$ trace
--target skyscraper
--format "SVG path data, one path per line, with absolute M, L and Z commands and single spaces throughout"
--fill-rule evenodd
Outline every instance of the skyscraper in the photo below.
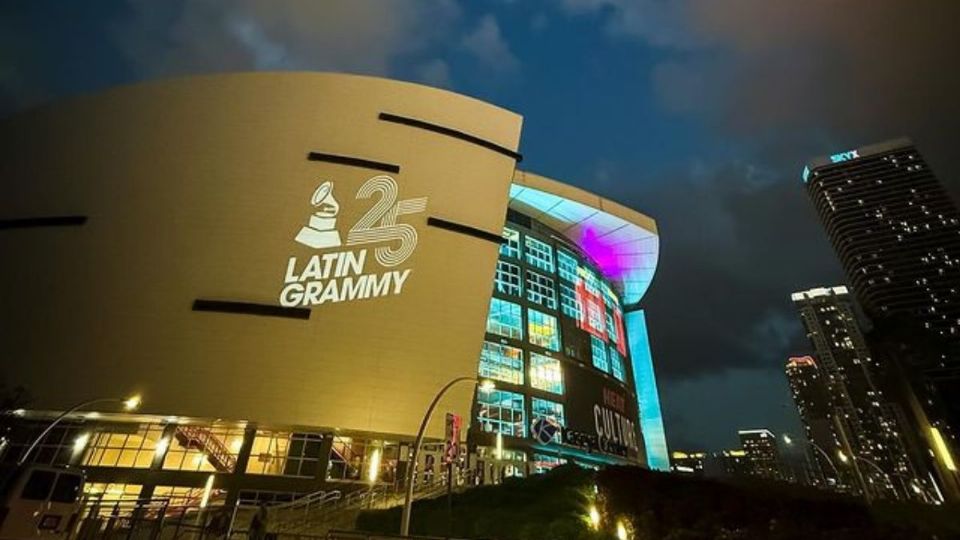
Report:
M 792 396 L 798 411 L 810 449 L 809 454 L 813 456 L 812 461 L 817 465 L 813 483 L 820 484 L 843 490 L 847 488 L 839 471 L 835 466 L 831 456 L 835 456 L 840 445 L 833 418 L 828 389 L 815 359 L 810 356 L 789 358 L 785 370 Z
M 901 314 L 921 322 L 923 327 L 938 334 L 960 340 L 960 212 L 909 139 L 898 139 L 814 160 L 808 164 L 803 174 L 809 194 L 864 310 L 874 320 Z
M 960 448 L 960 401 L 954 397 L 960 392 L 960 211 L 910 140 L 898 139 L 810 160 L 803 172 L 803 179 L 820 219 L 838 255 L 861 306 L 875 325 L 868 338 L 876 358 L 885 366 L 887 395 L 905 410 L 916 452 L 928 460 L 931 451 L 938 457 L 929 462 L 948 497 L 960 500 L 960 477 L 955 467 L 947 467 Z
M 792 299 L 799 311 L 815 354 L 826 391 L 827 404 L 816 407 L 817 411 L 826 410 L 840 449 L 829 458 L 839 471 L 849 466 L 855 477 L 855 482 L 868 498 L 908 498 L 917 493 L 913 486 L 923 489 L 923 480 L 919 479 L 907 454 L 896 415 L 891 413 L 897 406 L 887 402 L 882 391 L 873 380 L 878 367 L 871 355 L 855 314 L 852 299 L 846 286 L 815 289 L 794 293 Z
M 780 480 L 784 478 L 783 469 L 775 435 L 770 430 L 764 429 L 738 430 L 738 434 L 748 464 L 752 475 L 772 480 Z

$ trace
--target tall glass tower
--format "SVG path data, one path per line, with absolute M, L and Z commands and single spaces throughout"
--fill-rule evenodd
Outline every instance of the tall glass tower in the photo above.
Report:
M 960 476 L 953 458 L 960 449 L 960 401 L 955 397 L 960 391 L 960 211 L 910 139 L 898 139 L 814 159 L 807 164 L 802 175 L 819 217 L 837 253 L 861 306 L 875 325 L 868 338 L 873 352 L 888 374 L 882 382 L 909 417 L 918 455 L 936 455 L 932 462 L 946 497 L 960 501 Z

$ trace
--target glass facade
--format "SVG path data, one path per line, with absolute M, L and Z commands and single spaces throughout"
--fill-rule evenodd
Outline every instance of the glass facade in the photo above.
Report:
M 477 392 L 476 425 L 480 431 L 518 438 L 531 438 L 530 421 L 549 416 L 562 425 L 566 424 L 565 405 L 568 399 L 565 374 L 586 368 L 602 373 L 612 385 L 618 385 L 629 396 L 635 389 L 627 363 L 631 359 L 620 298 L 617 291 L 583 252 L 562 240 L 562 236 L 538 223 L 515 215 L 503 233 L 504 238 L 496 271 L 495 287 L 487 322 L 487 336 L 480 354 L 478 376 L 507 384 L 489 393 Z M 560 455 L 551 456 L 540 448 L 537 461 L 544 463 L 543 470 L 561 462 Z M 550 444 L 564 444 L 559 433 Z M 593 426 L 577 428 L 592 433 Z
M 510 338 L 518 339 L 522 339 L 523 335 L 523 326 L 521 305 L 496 298 L 492 298 L 491 301 L 487 324 L 487 332 Z
M 99 432 L 91 436 L 87 445 L 87 450 L 82 462 L 85 466 L 100 467 L 150 468 L 158 447 L 158 442 L 162 438 L 163 426 L 159 424 L 145 424 L 141 425 L 131 424 L 129 432 L 107 431 Z
M 550 245 L 531 236 L 526 236 L 525 241 L 526 259 L 527 263 L 541 270 L 551 273 L 554 271 L 554 264 L 553 251 Z
M 528 323 L 529 339 L 531 343 L 552 351 L 560 351 L 560 336 L 558 322 L 557 318 L 533 309 L 528 309 Z
M 485 341 L 482 349 L 479 373 L 481 377 L 502 381 L 518 385 L 522 385 L 524 381 L 524 366 L 522 349 L 505 345 Z
M 262 430 L 257 430 L 247 467 L 245 472 L 252 474 L 314 478 L 317 474 L 321 451 L 322 435 L 315 433 L 298 433 L 286 431 Z
M 561 365 L 559 360 L 539 354 L 530 352 L 530 383 L 531 387 L 553 393 L 562 395 L 564 391 L 562 371 Z
M 497 292 L 507 295 L 520 296 L 522 291 L 521 278 L 521 270 L 519 266 L 505 261 L 498 261 L 495 282 Z
M 488 392 L 477 392 L 477 401 L 479 406 L 478 419 L 482 431 L 499 433 L 510 436 L 521 437 L 526 436 L 526 428 L 524 404 L 524 395 L 518 393 L 500 390 L 495 390 Z

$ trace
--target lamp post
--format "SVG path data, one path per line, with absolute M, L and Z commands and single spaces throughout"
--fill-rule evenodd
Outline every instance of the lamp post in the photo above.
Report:
M 808 444 L 822 454 L 836 474 L 838 482 L 841 476 L 838 469 L 829 455 L 824 449 L 815 443 L 808 440 Z M 793 440 L 788 434 L 784 434 L 783 437 L 785 444 L 789 445 L 793 445 Z
M 461 382 L 471 382 L 476 385 L 480 385 L 480 389 L 484 391 L 490 391 L 494 389 L 493 383 L 489 381 L 480 381 L 477 377 L 456 377 L 443 386 L 429 406 L 423 418 L 413 445 L 410 451 L 407 468 L 405 475 L 406 490 L 402 514 L 400 535 L 406 537 L 409 531 L 412 506 L 414 473 L 421 444 L 426 428 L 439 401 L 450 388 Z
M 24 464 L 31 453 L 46 435 L 58 424 L 69 415 L 79 410 L 96 404 L 109 403 L 121 403 L 125 411 L 132 411 L 138 408 L 141 403 L 141 398 L 138 394 L 127 398 L 102 398 L 85 401 L 78 404 L 65 411 L 58 416 L 39 434 L 22 455 L 16 464 L 20 466 Z

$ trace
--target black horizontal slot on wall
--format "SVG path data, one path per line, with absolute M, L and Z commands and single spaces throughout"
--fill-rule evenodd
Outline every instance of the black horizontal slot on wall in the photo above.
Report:
M 308 153 L 308 160 L 313 161 L 320 161 L 350 166 L 359 167 L 394 173 L 399 173 L 401 168 L 397 165 L 391 164 L 360 158 L 315 152 Z
M 504 240 L 502 236 L 469 226 L 449 221 L 434 217 L 428 217 L 427 221 L 427 225 L 436 227 L 450 231 L 471 236 L 499 244 L 503 244 Z
M 306 308 L 289 307 L 245 302 L 201 299 L 196 299 L 193 304 L 193 311 L 226 313 L 299 319 L 308 320 L 311 314 L 311 310 Z
M 80 226 L 85 224 L 88 218 L 85 216 L 51 216 L 49 217 L 41 217 L 10 219 L 0 219 L 0 230 L 7 229 L 30 228 L 50 227 L 73 226 Z
M 434 124 L 417 119 L 397 115 L 389 113 L 382 112 L 378 115 L 380 120 L 418 128 L 441 134 L 462 140 L 488 149 L 512 158 L 518 162 L 522 161 L 522 155 L 514 151 L 491 142 L 467 133 L 447 127 Z

